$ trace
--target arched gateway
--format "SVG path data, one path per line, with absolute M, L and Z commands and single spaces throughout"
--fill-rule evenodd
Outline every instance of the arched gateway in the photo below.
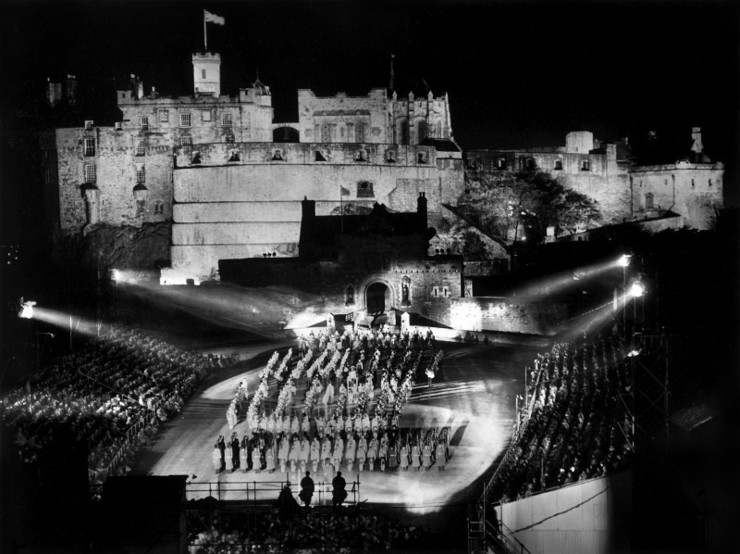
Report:
M 390 292 L 387 286 L 383 283 L 379 282 L 375 282 L 368 286 L 366 290 L 366 306 L 367 312 L 371 314 L 384 312 L 389 307 L 390 301 Z

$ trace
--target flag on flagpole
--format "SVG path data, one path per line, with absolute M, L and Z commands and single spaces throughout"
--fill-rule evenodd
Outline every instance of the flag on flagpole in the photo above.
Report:
M 206 10 L 204 10 L 204 14 L 205 22 L 208 22 L 219 25 L 225 25 L 225 18 L 209 12 Z

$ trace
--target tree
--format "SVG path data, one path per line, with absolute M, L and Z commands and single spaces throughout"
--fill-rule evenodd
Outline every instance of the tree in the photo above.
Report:
M 544 241 L 548 227 L 553 226 L 557 233 L 573 233 L 601 220 L 601 215 L 596 201 L 585 195 L 568 188 L 549 174 L 535 170 L 518 173 L 504 172 L 497 174 L 469 171 L 466 175 L 466 191 L 458 200 L 457 209 L 491 235 L 501 236 L 512 242 L 525 241 L 535 244 Z

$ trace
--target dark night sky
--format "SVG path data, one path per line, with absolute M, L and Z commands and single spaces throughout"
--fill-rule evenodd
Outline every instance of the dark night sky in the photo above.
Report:
M 2 107 L 6 110 L 21 106 L 33 95 L 42 96 L 45 77 L 74 72 L 83 87 L 100 79 L 138 73 L 148 89 L 153 85 L 163 94 L 186 94 L 192 90 L 191 52 L 202 47 L 202 7 L 226 18 L 225 27 L 209 26 L 209 47 L 222 53 L 223 91 L 232 93 L 253 80 L 258 66 L 261 79 L 272 88 L 277 121 L 295 120 L 296 88 L 312 88 L 319 93 L 366 93 L 371 86 L 387 86 L 390 54 L 395 52 L 398 90 L 406 94 L 411 84 L 421 94 L 423 78 L 435 92 L 450 92 L 454 133 L 463 148 L 561 145 L 568 130 L 587 129 L 606 140 L 629 136 L 634 140 L 654 128 L 663 138 L 681 133 L 687 140 L 692 125 L 702 125 L 706 150 L 730 166 L 726 187 L 734 202 L 734 166 L 737 149 L 738 10 L 734 2 L 705 1 L 699 2 L 529 2 L 437 1 L 315 2 L 311 1 L 155 2 L 1 2 Z

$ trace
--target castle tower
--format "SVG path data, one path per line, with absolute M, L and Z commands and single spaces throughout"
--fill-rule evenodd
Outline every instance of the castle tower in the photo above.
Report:
M 192 55 L 192 59 L 194 80 L 194 93 L 207 94 L 211 94 L 216 97 L 220 97 L 220 53 L 200 52 Z

